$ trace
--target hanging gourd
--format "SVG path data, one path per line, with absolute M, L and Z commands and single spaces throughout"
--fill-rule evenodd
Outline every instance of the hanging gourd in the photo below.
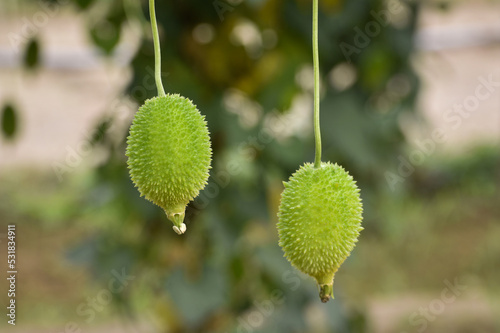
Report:
M 206 185 L 208 180 L 212 154 L 209 133 L 205 119 L 190 100 L 177 94 L 165 94 L 161 79 L 161 59 L 158 30 L 155 15 L 154 0 L 150 0 L 149 5 L 155 52 L 155 79 L 158 92 L 158 96 L 148 100 L 139 109 L 134 118 L 127 141 L 127 162 L 132 180 L 142 196 L 164 209 L 167 216 L 174 224 L 173 228 L 176 233 L 182 234 L 187 230 L 184 222 L 185 210 L 188 203 L 195 198 Z
M 353 249 L 361 230 L 362 212 L 362 206 L 359 190 L 353 178 L 341 166 L 327 162 L 321 162 L 321 141 L 319 115 L 319 83 L 318 26 L 318 0 L 313 0 L 313 52 L 314 74 L 314 126 L 316 150 L 314 164 L 307 163 L 300 167 L 289 179 L 282 194 L 278 215 L 278 223 L 279 243 L 283 250 L 285 256 L 294 267 L 316 279 L 319 289 L 319 295 L 322 302 L 327 302 L 333 295 L 333 282 L 335 273 Z

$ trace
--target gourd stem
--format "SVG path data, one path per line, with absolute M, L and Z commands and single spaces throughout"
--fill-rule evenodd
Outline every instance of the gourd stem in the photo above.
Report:
M 312 29 L 313 33 L 312 37 L 313 55 L 314 79 L 314 123 L 315 145 L 315 158 L 314 167 L 318 169 L 321 165 L 321 140 L 319 112 L 320 106 L 320 88 L 319 65 L 318 38 L 318 0 L 313 0 L 313 25 Z
M 159 96 L 166 96 L 163 86 L 161 76 L 161 57 L 160 44 L 157 24 L 156 20 L 154 0 L 149 0 L 150 18 L 153 36 L 154 43 L 155 61 L 155 80 Z
M 324 284 L 319 286 L 320 288 L 319 296 L 322 302 L 325 303 L 334 298 L 333 295 L 333 284 Z

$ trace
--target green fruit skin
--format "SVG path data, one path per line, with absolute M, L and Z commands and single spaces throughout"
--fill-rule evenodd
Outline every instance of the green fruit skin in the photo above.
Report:
M 169 219 L 180 229 L 183 221 L 185 209 L 188 203 L 198 195 L 200 190 L 206 186 L 209 175 L 212 153 L 208 128 L 205 119 L 190 100 L 177 94 L 169 95 L 149 99 L 139 109 L 134 118 L 127 141 L 127 162 L 132 180 L 138 189 L 142 196 L 164 209 Z
M 352 177 L 340 165 L 323 162 L 318 169 L 309 163 L 304 164 L 293 174 L 285 185 L 278 214 L 279 221 L 277 225 L 279 234 L 279 243 L 283 250 L 286 257 L 294 267 L 316 279 L 320 287 L 329 285 L 330 295 L 335 272 L 349 255 L 354 247 L 361 229 L 362 214 L 363 210 L 358 187 Z

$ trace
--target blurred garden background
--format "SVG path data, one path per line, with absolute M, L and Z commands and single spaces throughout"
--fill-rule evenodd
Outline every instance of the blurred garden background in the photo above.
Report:
M 155 95 L 153 47 L 150 30 L 147 0 L 3 0 L 0 4 L 0 295 L 2 332 L 250 332 L 383 332 L 500 332 L 500 0 L 467 1 L 320 0 L 319 45 L 322 82 L 321 120 L 324 159 L 343 165 L 358 180 L 364 205 L 364 229 L 355 250 L 337 273 L 334 286 L 335 299 L 322 305 L 314 281 L 290 267 L 277 243 L 276 216 L 282 184 L 302 163 L 313 161 L 312 108 L 311 0 L 156 0 L 161 41 L 164 90 L 191 98 L 208 121 L 215 156 L 208 187 L 188 206 L 186 235 L 176 235 L 161 209 L 141 198 L 129 179 L 124 152 L 128 128 L 139 105 Z M 17 225 L 17 327 L 7 325 L 7 227 Z

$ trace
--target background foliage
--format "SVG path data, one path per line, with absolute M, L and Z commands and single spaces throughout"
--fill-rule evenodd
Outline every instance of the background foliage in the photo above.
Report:
M 45 221 L 72 221 L 73 226 L 85 225 L 85 231 L 77 236 L 67 255 L 71 262 L 89 268 L 94 278 L 106 285 L 111 269 L 124 269 L 135 277 L 126 292 L 116 295 L 112 302 L 126 318 L 148 318 L 161 332 L 364 332 L 369 330 L 365 315 L 365 293 L 373 294 L 379 290 L 397 290 L 408 284 L 422 287 L 435 286 L 435 280 L 422 278 L 422 274 L 402 274 L 397 268 L 405 262 L 407 272 L 424 272 L 431 254 L 421 254 L 422 247 L 438 248 L 444 244 L 439 240 L 429 241 L 428 235 L 440 228 L 448 230 L 467 223 L 450 208 L 458 202 L 469 203 L 471 196 L 480 201 L 473 188 L 491 189 L 479 192 L 491 202 L 499 191 L 490 182 L 498 184 L 498 153 L 486 149 L 477 154 L 477 159 L 422 167 L 395 193 L 389 192 L 384 172 L 392 169 L 407 146 L 397 120 L 401 114 L 414 112 L 419 83 L 410 63 L 418 9 L 417 2 L 405 4 L 408 14 L 404 23 L 387 25 L 348 61 L 339 46 L 343 42 L 353 45 L 357 32 L 353 27 L 363 28 L 375 19 L 371 11 L 379 12 L 386 8 L 382 0 L 320 1 L 320 55 L 322 82 L 322 122 L 324 159 L 341 164 L 355 177 L 361 189 L 365 209 L 364 228 L 359 245 L 338 274 L 335 286 L 335 300 L 320 306 L 314 282 L 290 267 L 277 244 L 276 213 L 283 181 L 303 163 L 313 160 L 311 84 L 311 2 L 301 0 L 281 0 L 230 2 L 220 1 L 227 10 L 220 14 L 212 1 L 200 0 L 156 1 L 161 40 L 165 90 L 191 98 L 207 118 L 213 144 L 214 158 L 209 187 L 188 207 L 187 232 L 183 237 L 176 236 L 161 210 L 139 196 L 129 178 L 124 157 L 126 130 L 118 140 L 107 131 L 116 119 L 106 116 L 96 128 L 91 143 L 106 152 L 106 158 L 91 172 L 75 180 L 66 194 L 57 189 L 58 197 L 52 201 L 41 201 L 51 209 L 36 207 L 41 199 L 19 191 L 27 217 Z M 114 56 L 125 29 L 132 25 L 144 32 L 141 43 L 131 62 L 133 77 L 125 92 L 140 105 L 157 92 L 152 84 L 153 44 L 149 35 L 147 3 L 122 0 L 102 2 L 90 0 L 70 0 L 84 15 L 88 15 L 88 35 L 103 55 Z M 3 108 L 2 129 L 6 137 L 14 137 L 16 127 L 15 106 L 7 105 Z M 27 68 L 35 70 L 41 42 L 35 39 L 26 45 L 25 62 Z M 485 222 L 495 220 L 499 212 L 493 205 L 485 205 Z M 53 186 L 50 179 L 37 186 L 45 191 Z M 435 173 L 447 176 L 436 188 Z M 432 214 L 422 220 L 413 218 L 430 210 Z M 437 192 L 444 199 L 435 204 L 431 199 Z M 407 258 L 420 258 L 407 264 Z M 493 260 L 485 255 L 484 264 Z M 195 37 L 199 28 L 203 37 Z M 15 195 L 7 202 L 17 202 Z
M 302 313 L 317 300 L 317 292 L 309 280 L 296 290 L 297 273 L 291 269 L 277 246 L 275 222 L 281 184 L 300 164 L 313 159 L 313 143 L 310 129 L 305 137 L 294 135 L 285 139 L 262 142 L 259 137 L 265 127 L 266 116 L 272 112 L 286 114 L 297 94 L 306 93 L 297 76 L 298 69 L 311 63 L 311 18 L 309 1 L 289 1 L 244 2 L 223 14 L 223 21 L 210 1 L 159 2 L 157 6 L 158 19 L 162 28 L 163 70 L 168 72 L 164 89 L 191 98 L 206 116 L 212 134 L 214 157 L 211 184 L 201 197 L 210 199 L 207 204 L 197 201 L 192 205 L 186 237 L 179 237 L 173 234 L 161 211 L 140 199 L 128 179 L 123 157 L 124 144 L 110 149 L 109 160 L 97 170 L 97 182 L 103 191 L 114 193 L 109 203 L 120 207 L 117 227 L 90 239 L 74 255 L 107 245 L 105 252 L 95 251 L 90 260 L 92 267 L 106 271 L 112 263 L 122 263 L 134 272 L 148 271 L 140 276 L 149 287 L 141 296 L 156 307 L 158 316 L 167 328 L 195 332 L 230 330 L 242 324 L 234 318 L 247 319 L 257 306 L 253 302 L 269 301 L 274 290 L 281 291 L 286 302 L 272 305 L 277 310 L 255 331 L 298 332 L 306 330 L 308 326 Z M 363 191 L 366 214 L 365 227 L 369 230 L 378 225 L 371 214 L 370 199 L 385 180 L 380 174 L 389 167 L 388 162 L 395 159 L 404 141 L 396 121 L 397 114 L 413 105 L 417 84 L 414 73 L 408 65 L 417 9 L 412 7 L 408 24 L 402 29 L 388 27 L 350 64 L 359 79 L 348 89 L 338 91 L 328 83 L 329 71 L 346 61 L 338 46 L 342 40 L 353 45 L 353 26 L 363 26 L 374 18 L 368 12 L 383 10 L 382 1 L 330 2 L 324 1 L 320 18 L 320 54 L 323 83 L 322 117 L 325 159 L 341 163 L 354 175 Z M 153 49 L 151 40 L 145 39 L 132 63 L 134 74 L 129 91 L 139 104 L 157 93 L 151 86 L 146 96 L 132 93 L 152 73 Z M 234 34 L 235 27 L 249 26 L 262 36 L 262 31 L 275 31 L 276 45 L 237 45 Z M 342 315 L 338 302 L 327 306 L 337 316 L 331 316 L 328 326 L 337 331 L 351 331 L 351 326 L 363 328 L 363 314 Z M 389 81 L 402 76 L 410 85 L 408 92 L 381 110 L 376 104 L 377 97 L 387 94 Z M 117 34 L 126 19 L 121 2 L 116 2 L 95 26 L 112 24 Z M 214 28 L 214 40 L 205 46 L 193 40 L 192 32 L 200 24 L 208 24 Z M 236 115 L 228 114 L 225 101 L 235 88 L 245 101 L 236 106 Z M 114 35 L 102 39 L 92 31 L 93 41 L 108 54 L 117 41 Z M 257 121 L 242 128 L 241 119 L 245 114 L 246 103 L 251 103 L 257 111 Z M 232 160 L 240 171 L 226 180 L 221 176 Z M 170 318 L 164 314 L 171 308 L 176 315 Z M 342 291 L 337 289 L 338 299 L 342 301 Z M 406 40 L 405 47 L 401 47 L 400 40 Z

